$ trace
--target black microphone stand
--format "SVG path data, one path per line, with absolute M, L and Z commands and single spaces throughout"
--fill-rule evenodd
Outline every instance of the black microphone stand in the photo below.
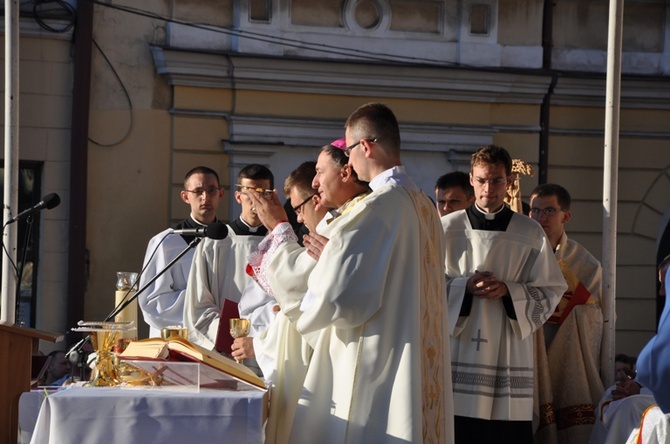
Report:
M 156 274 L 140 288 L 137 291 L 132 297 L 119 303 L 105 319 L 104 322 L 109 322 L 142 293 L 186 254 L 190 249 L 196 247 L 201 240 L 201 237 L 195 237 L 187 246 L 184 250 L 183 250 L 160 271 Z M 82 349 L 90 339 L 90 335 L 85 336 L 66 353 L 66 358 L 75 353 L 79 354 L 81 362 L 82 381 L 84 378 L 83 353 L 81 353 Z M 133 285 L 137 285 L 136 281 Z
M 22 255 L 20 262 L 18 263 L 17 276 L 17 282 L 15 306 L 15 323 L 19 325 L 26 325 L 30 326 L 31 322 L 30 319 L 26 320 L 22 320 L 19 315 L 20 314 L 21 288 L 23 271 L 25 267 L 25 263 L 27 256 L 29 241 L 32 234 L 33 220 L 31 215 L 26 218 L 27 227 L 24 239 Z

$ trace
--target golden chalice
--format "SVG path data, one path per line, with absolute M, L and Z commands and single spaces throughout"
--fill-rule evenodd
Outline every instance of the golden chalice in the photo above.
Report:
M 230 318 L 230 333 L 233 338 L 240 338 L 247 337 L 250 331 L 250 323 L 249 319 L 245 318 Z M 243 359 L 236 359 L 236 362 L 242 363 Z

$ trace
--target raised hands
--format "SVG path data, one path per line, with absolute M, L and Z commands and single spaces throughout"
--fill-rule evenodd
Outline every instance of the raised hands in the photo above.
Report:
M 241 192 L 249 197 L 253 204 L 253 209 L 265 227 L 270 231 L 274 229 L 278 223 L 289 220 L 275 189 L 272 193 L 264 193 L 249 189 L 245 189 Z

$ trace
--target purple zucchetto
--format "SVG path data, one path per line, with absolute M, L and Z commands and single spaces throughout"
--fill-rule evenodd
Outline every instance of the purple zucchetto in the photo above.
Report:
M 346 143 L 345 138 L 340 138 L 330 143 L 330 145 L 331 145 L 339 149 L 344 150 L 346 147 Z

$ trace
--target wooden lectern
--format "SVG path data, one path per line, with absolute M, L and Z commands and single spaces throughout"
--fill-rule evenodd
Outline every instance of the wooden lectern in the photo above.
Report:
M 18 431 L 18 405 L 21 394 L 30 390 L 31 368 L 32 356 L 39 353 L 39 339 L 56 342 L 62 339 L 63 335 L 49 333 L 26 327 L 20 327 L 0 323 L 0 442 L 7 443 L 16 443 Z

